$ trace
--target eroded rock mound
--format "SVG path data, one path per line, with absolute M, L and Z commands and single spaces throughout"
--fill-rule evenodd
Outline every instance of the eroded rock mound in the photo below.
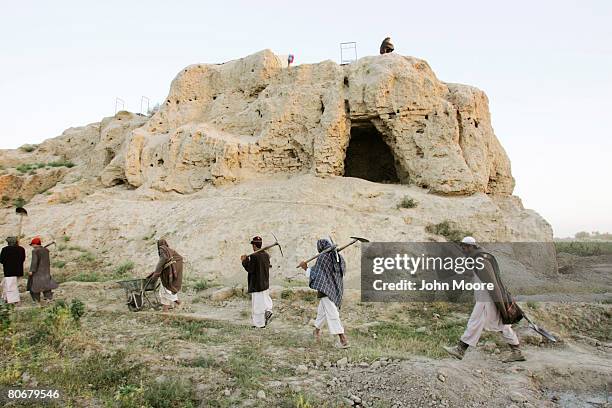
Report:
M 143 185 L 164 191 L 188 193 L 201 189 L 205 183 L 219 183 L 249 178 L 262 173 L 290 172 L 313 173 L 317 175 L 352 175 L 374 181 L 398 182 L 426 187 L 436 193 L 465 195 L 477 192 L 505 195 L 511 194 L 514 186 L 509 160 L 492 130 L 486 94 L 474 87 L 440 82 L 425 61 L 395 54 L 363 58 L 350 65 L 340 66 L 330 61 L 287 68 L 271 51 L 266 50 L 242 59 L 218 65 L 199 64 L 187 67 L 174 79 L 167 100 L 146 125 L 134 131 L 125 154 L 125 176 L 130 185 L 138 187 Z
M 37 146 L 28 146 L 18 149 L 0 151 L 0 162 L 2 166 L 2 174 L 0 174 L 0 195 L 6 205 L 18 198 L 28 201 L 40 193 L 48 193 L 50 202 L 65 202 L 81 195 L 76 192 L 87 190 L 100 179 L 106 186 L 125 182 L 125 173 L 123 163 L 125 145 L 132 130 L 143 125 L 149 119 L 142 115 L 122 111 L 111 117 L 104 118 L 102 121 L 79 127 L 69 128 L 56 138 L 49 139 Z M 72 186 L 59 188 L 63 193 L 48 191 L 61 182 Z M 77 183 L 84 187 L 78 189 L 71 184 Z M 64 194 L 69 189 L 71 194 Z

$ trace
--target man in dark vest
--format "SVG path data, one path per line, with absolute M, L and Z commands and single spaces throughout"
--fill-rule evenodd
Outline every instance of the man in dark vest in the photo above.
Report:
M 25 249 L 19 245 L 17 237 L 8 237 L 6 240 L 9 245 L 1 249 L 0 256 L 0 262 L 3 267 L 4 277 L 1 282 L 2 294 L 2 298 L 6 303 L 19 305 L 20 301 L 20 296 L 18 286 L 18 281 L 24 274 Z
M 269 254 L 265 251 L 259 251 L 262 247 L 263 242 L 261 237 L 257 236 L 250 241 L 254 252 L 251 256 L 242 255 L 241 260 L 243 267 L 247 271 L 248 291 L 251 295 L 252 305 L 252 322 L 254 327 L 263 328 L 269 323 L 273 315 L 272 310 L 273 304 L 269 292 L 269 281 L 270 259 Z

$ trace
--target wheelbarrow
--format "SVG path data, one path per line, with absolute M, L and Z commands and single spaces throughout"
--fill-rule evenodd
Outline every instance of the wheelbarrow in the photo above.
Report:
M 119 281 L 117 282 L 125 291 L 127 301 L 126 302 L 130 311 L 140 311 L 146 306 L 153 308 L 159 305 L 160 301 L 157 293 L 160 285 L 159 278 L 152 275 L 145 278 Z M 153 292 L 154 297 L 154 301 L 153 303 L 147 294 L 147 292 Z

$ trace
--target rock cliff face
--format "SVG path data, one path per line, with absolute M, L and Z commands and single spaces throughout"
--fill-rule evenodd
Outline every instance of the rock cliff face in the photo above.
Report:
M 80 196 L 76 191 L 81 191 L 84 184 L 88 184 L 87 189 L 100 178 L 108 186 L 126 181 L 124 167 L 116 165 L 122 160 L 112 160 L 117 156 L 123 158 L 126 144 L 132 131 L 146 122 L 148 117 L 127 112 L 118 112 L 115 116 L 105 118 L 100 122 L 74 128 L 69 128 L 56 138 L 49 139 L 37 146 L 31 146 L 19 149 L 0 151 L 0 162 L 3 168 L 0 178 L 0 196 L 5 197 L 6 204 L 19 197 L 28 201 L 38 194 L 47 193 L 51 196 L 49 201 L 71 201 Z M 72 192 L 68 198 L 49 191 L 60 182 L 59 190 L 65 189 L 61 186 L 62 181 Z
M 207 183 L 220 183 L 255 177 L 263 173 L 312 173 L 318 175 L 355 175 L 374 181 L 393 181 L 425 187 L 436 193 L 465 195 L 480 192 L 503 195 L 511 194 L 514 186 L 509 160 L 492 130 L 486 95 L 474 87 L 440 82 L 425 61 L 394 54 L 363 58 L 350 65 L 340 66 L 330 61 L 285 69 L 271 51 L 263 51 L 248 57 L 219 65 L 193 65 L 186 68 L 174 79 L 167 100 L 146 125 L 133 132 L 125 156 L 116 159 L 117 167 L 125 166 L 126 180 L 133 186 L 145 186 L 164 191 L 190 193 L 200 189 Z
M 63 236 L 78 237 L 80 245 L 93 249 L 108 266 L 120 259 L 132 259 L 140 272 L 155 266 L 155 238 L 166 237 L 186 258 L 190 275 L 231 282 L 242 281 L 245 275 L 237 259 L 249 249 L 248 239 L 259 234 L 269 241 L 271 231 L 279 237 L 289 255 L 281 259 L 274 255 L 275 277 L 294 275 L 296 262 L 311 254 L 316 238 L 332 234 L 337 241 L 354 234 L 380 241 L 439 241 L 445 238 L 431 232 L 431 226 L 449 221 L 462 230 L 472 232 L 478 241 L 552 241 L 552 227 L 536 213 L 523 207 L 519 198 L 512 195 L 514 184 L 508 158 L 492 131 L 486 95 L 475 87 L 440 82 L 425 61 L 393 54 L 364 58 L 343 67 L 330 61 L 288 68 L 268 50 L 220 65 L 191 65 L 174 78 L 168 97 L 158 112 L 151 117 L 124 112 L 83 127 L 73 128 L 37 146 L 0 152 L 0 190 L 5 208 L 0 210 L 0 235 L 14 235 L 18 220 L 10 206 L 18 196 L 28 201 L 29 216 L 24 226 L 25 236 L 40 235 L 47 241 Z M 557 272 L 552 245 L 550 255 L 536 266 L 518 268 L 509 279 L 524 283 Z M 354 246 L 345 253 L 349 267 L 349 285 L 359 286 L 359 250 Z M 417 201 L 416 209 L 397 208 L 406 197 Z

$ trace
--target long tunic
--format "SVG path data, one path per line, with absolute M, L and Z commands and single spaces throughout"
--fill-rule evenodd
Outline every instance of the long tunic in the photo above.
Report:
M 460 340 L 472 347 L 477 345 L 483 331 L 494 331 L 501 332 L 504 339 L 507 343 L 514 345 L 518 345 L 519 341 L 517 336 L 510 325 L 503 324 L 501 314 L 488 291 L 484 290 L 474 292 L 476 302 L 467 324 L 467 327 Z M 483 283 L 476 274 L 473 279 L 474 283 Z
M 270 258 L 267 252 L 261 251 L 249 256 L 244 260 L 242 262 L 243 267 L 248 273 L 247 279 L 248 283 L 248 293 L 259 292 L 269 289 L 269 280 Z
M 38 293 L 55 289 L 59 286 L 52 278 L 50 272 L 50 258 L 48 249 L 41 246 L 34 246 L 32 252 L 32 257 L 30 269 L 32 276 L 29 277 L 27 287 L 28 290 L 34 293 Z
M 493 302 L 498 310 L 502 320 L 505 321 L 509 320 L 508 308 L 512 303 L 512 299 L 502 282 L 500 276 L 499 266 L 495 258 L 492 254 L 488 253 L 479 248 L 471 257 L 482 259 L 484 268 L 480 270 L 475 269 L 475 274 L 479 281 L 481 282 L 494 284 L 494 289 L 489 291 L 485 290 L 479 291 L 475 291 L 476 302 Z
M 24 274 L 24 264 L 26 256 L 25 250 L 23 247 L 16 245 L 10 245 L 3 248 L 0 253 L 0 262 L 3 266 L 4 274 L 5 277 L 22 277 Z

